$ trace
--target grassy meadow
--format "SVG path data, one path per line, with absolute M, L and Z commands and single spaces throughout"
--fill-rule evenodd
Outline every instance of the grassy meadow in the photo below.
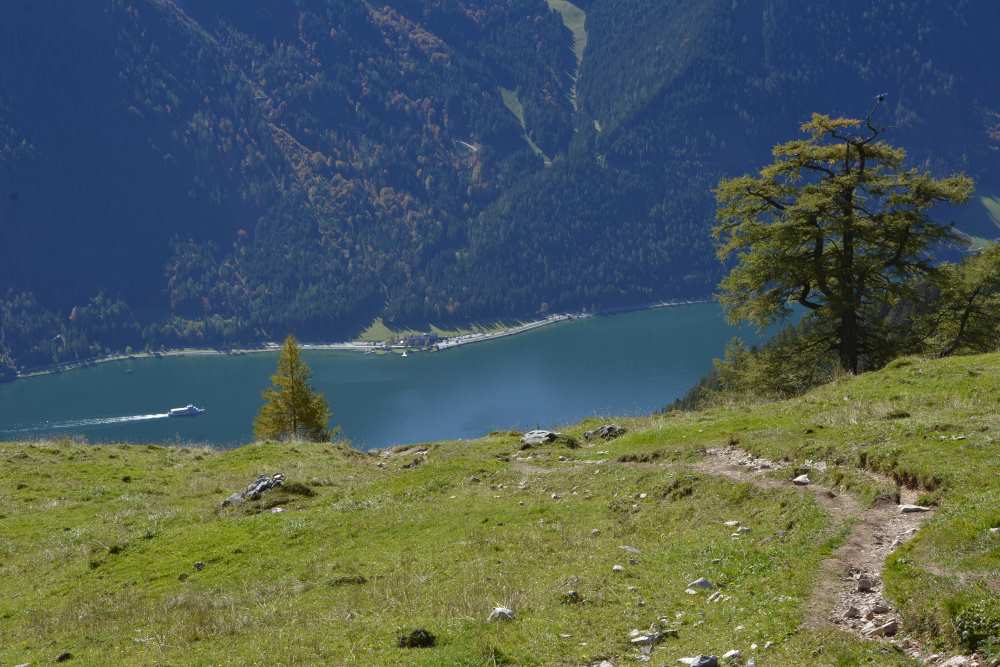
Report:
M 706 449 L 731 444 L 790 465 L 769 474 L 788 481 L 806 461 L 824 461 L 826 469 L 810 471 L 815 481 L 868 505 L 896 490 L 875 472 L 917 489 L 938 510 L 916 536 L 891 556 L 884 574 L 888 598 L 901 610 L 904 629 L 942 652 L 1000 651 L 988 638 L 1000 628 L 1000 537 L 988 529 L 1000 526 L 1000 354 L 933 361 L 903 358 L 883 371 L 835 382 L 796 400 L 759 405 L 741 404 L 619 421 L 631 431 L 613 442 L 584 443 L 580 435 L 597 420 L 563 429 L 583 446 L 552 444 L 521 452 L 517 434 L 497 433 L 481 439 L 363 453 L 338 445 L 256 443 L 229 451 L 132 445 L 91 446 L 58 441 L 0 444 L 0 627 L 0 664 L 49 664 L 61 656 L 72 665 L 535 665 L 640 664 L 628 633 L 656 622 L 677 632 L 653 647 L 652 664 L 676 664 L 679 657 L 737 649 L 761 665 L 909 665 L 913 661 L 889 643 L 868 642 L 831 628 L 807 629 L 807 602 L 826 559 L 843 540 L 850 526 L 829 516 L 813 495 L 786 484 L 769 492 L 697 469 Z M 287 485 L 239 508 L 220 508 L 220 502 L 261 473 L 286 474 Z M 432 648 L 399 648 L 398 638 L 422 627 L 438 640 Z M 719 584 L 720 601 L 684 591 L 699 576 Z M 489 623 L 486 617 L 497 604 L 515 610 L 514 621 Z M 731 519 L 750 527 L 750 532 L 732 538 Z

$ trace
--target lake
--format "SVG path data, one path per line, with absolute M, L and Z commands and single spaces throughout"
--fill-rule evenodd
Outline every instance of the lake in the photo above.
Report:
M 420 441 L 477 437 L 498 429 L 556 428 L 590 416 L 649 414 L 680 396 L 710 369 L 713 357 L 721 356 L 728 340 L 738 334 L 749 342 L 757 338 L 751 330 L 728 327 L 718 304 L 706 303 L 582 319 L 559 323 L 524 334 L 438 352 L 411 353 L 406 359 L 396 355 L 368 355 L 344 351 L 303 351 L 303 356 L 313 371 L 313 386 L 325 394 L 344 436 L 356 446 L 365 449 Z M 109 363 L 0 385 L 0 440 L 75 436 L 91 442 L 200 443 L 229 447 L 250 441 L 252 421 L 276 364 L 276 352 L 243 355 L 148 358 Z M 192 402 L 208 410 L 197 418 L 166 418 L 163 412 Z

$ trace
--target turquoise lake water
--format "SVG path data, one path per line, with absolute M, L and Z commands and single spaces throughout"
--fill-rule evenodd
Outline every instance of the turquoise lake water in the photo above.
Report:
M 728 340 L 737 334 L 752 342 L 754 332 L 728 327 L 717 304 L 697 304 L 563 322 L 524 334 L 440 352 L 412 353 L 406 358 L 335 351 L 306 351 L 302 354 L 313 370 L 313 386 L 326 395 L 343 435 L 358 447 L 369 448 L 431 440 L 477 437 L 498 429 L 554 428 L 591 416 L 646 414 L 660 408 L 680 396 L 711 368 L 711 359 L 721 355 Z M 275 352 L 237 356 L 170 357 L 121 361 L 0 385 L 0 440 L 80 436 L 90 442 L 203 443 L 226 447 L 250 441 L 252 420 L 276 363 Z M 190 402 L 208 409 L 204 415 L 188 419 L 166 418 L 163 412 Z

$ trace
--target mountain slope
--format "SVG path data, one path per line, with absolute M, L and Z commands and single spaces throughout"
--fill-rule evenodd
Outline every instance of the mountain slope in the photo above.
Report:
M 72 6 L 48 0 L 7 7 L 0 40 L 0 354 L 25 367 L 131 345 L 224 344 L 278 337 L 291 330 L 306 338 L 342 338 L 360 330 L 376 317 L 411 326 L 633 304 L 711 292 L 720 274 L 707 233 L 712 219 L 711 189 L 720 177 L 753 169 L 814 110 L 864 116 L 876 91 L 890 94 L 877 119 L 894 126 L 889 139 L 910 149 L 914 164 L 938 172 L 966 169 L 995 195 L 1000 95 L 989 76 L 991 29 L 1000 16 L 993 2 L 954 5 L 914 0 L 861 9 L 849 1 L 805 8 L 790 2 L 594 0 L 566 6 L 582 44 L 544 0 L 394 0 L 380 3 L 139 0 Z M 992 227 L 981 207 L 956 216 L 975 236 Z

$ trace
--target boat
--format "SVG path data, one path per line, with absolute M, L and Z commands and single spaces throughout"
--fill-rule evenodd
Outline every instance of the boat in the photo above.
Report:
M 200 415 L 205 412 L 205 409 L 199 408 L 192 404 L 191 404 L 178 408 L 173 408 L 168 411 L 168 417 L 192 417 Z
M 404 358 L 406 358 L 408 355 L 407 351 L 405 350 L 404 349 L 401 356 Z

